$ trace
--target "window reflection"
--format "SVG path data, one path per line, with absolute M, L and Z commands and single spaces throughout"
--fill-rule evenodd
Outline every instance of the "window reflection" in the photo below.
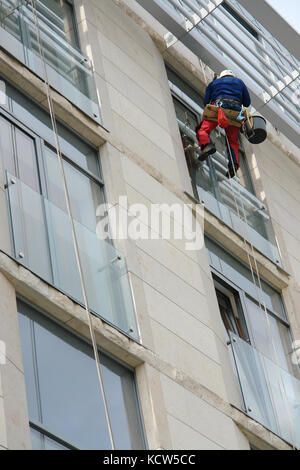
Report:
M 92 347 L 87 343 L 44 316 L 23 302 L 18 302 L 23 359 L 30 420 L 37 424 L 41 431 L 32 430 L 32 444 L 35 449 L 56 449 L 62 447 L 61 441 L 80 449 L 111 449 L 103 402 L 100 390 Z M 130 370 L 101 353 L 101 361 L 103 369 L 103 377 L 115 441 L 118 449 L 140 449 L 144 447 L 133 374 Z M 48 436 L 48 432 L 57 437 L 57 442 Z M 45 432 L 41 432 L 44 426 Z

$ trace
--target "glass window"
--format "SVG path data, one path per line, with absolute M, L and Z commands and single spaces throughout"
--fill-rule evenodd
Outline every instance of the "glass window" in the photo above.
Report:
M 55 149 L 55 141 L 50 116 L 46 111 L 29 99 L 22 93 L 7 83 L 6 88 L 9 99 L 9 106 L 15 118 L 26 125 L 30 122 L 30 130 L 43 139 Z M 60 143 L 62 153 L 68 157 L 81 168 L 90 173 L 97 178 L 101 178 L 101 171 L 97 151 L 91 146 L 58 121 L 57 123 Z
M 207 237 L 205 240 L 206 247 L 209 253 L 211 266 L 221 273 L 233 283 L 242 289 L 253 298 L 259 301 L 260 296 L 257 288 L 258 282 L 257 278 L 255 276 L 256 287 L 253 282 L 251 273 L 248 267 L 247 267 L 232 256 L 216 243 Z M 261 280 L 264 298 L 267 308 L 276 314 L 284 320 L 286 320 L 286 314 L 280 293 L 273 288 L 262 279 Z
M 77 299 L 75 292 L 81 292 L 69 224 L 62 178 L 57 155 L 44 140 L 32 133 L 27 133 L 13 121 L 0 117 L 0 138 L 3 178 L 6 179 L 6 172 L 18 178 L 16 185 L 9 187 L 8 191 L 13 230 L 12 234 L 14 250 L 13 255 L 22 260 L 29 268 L 49 282 L 53 283 L 70 295 Z M 73 216 L 77 223 L 77 231 L 85 250 L 88 250 L 87 241 L 87 234 L 92 234 L 96 240 L 97 219 L 96 214 L 98 205 L 104 202 L 102 185 L 99 181 L 99 164 L 96 152 L 83 143 L 77 149 L 77 154 L 72 152 L 72 135 L 65 130 L 64 141 L 69 144 L 64 146 L 71 157 L 75 156 L 76 161 L 64 159 L 65 171 Z M 62 254 L 69 254 L 68 261 L 65 265 L 67 272 L 62 276 L 62 271 L 58 274 L 56 265 Z M 64 242 L 64 249 L 58 257 L 57 248 L 58 239 Z M 72 265 L 74 277 L 69 276 L 69 269 Z M 81 147 L 88 154 L 88 158 L 80 152 Z M 90 173 L 89 168 L 96 174 L 94 178 Z M 83 163 L 84 168 L 80 167 L 78 163 Z M 73 145 L 77 145 L 76 137 Z M 81 158 L 76 158 L 79 154 Z
M 176 114 L 179 124 L 182 138 L 184 134 L 184 130 L 180 127 L 182 123 L 189 128 L 194 135 L 192 136 L 189 132 L 190 143 L 197 142 L 195 131 L 196 126 L 200 123 L 202 114 L 204 107 L 203 98 L 200 93 L 193 88 L 167 66 L 166 70 L 172 90 L 173 100 Z M 227 171 L 227 145 L 224 131 L 218 128 L 212 132 L 211 136 L 219 155 L 215 155 L 195 170 L 195 168 L 189 168 L 192 178 L 197 186 L 207 190 L 213 186 L 210 176 L 210 172 L 215 175 L 219 183 L 218 195 L 222 194 L 222 186 L 226 180 L 225 175 Z M 247 160 L 241 138 L 240 140 L 240 167 L 238 174 L 240 184 L 253 194 L 254 192 Z M 226 204 L 227 199 L 225 193 L 222 196 L 222 202 Z
M 185 125 L 193 131 L 194 131 L 199 122 L 199 118 L 195 112 L 194 112 L 177 99 L 173 98 L 174 105 L 177 118 L 179 120 Z
M 269 213 L 265 203 L 255 195 L 255 190 L 252 180 L 247 158 L 243 144 L 244 140 L 243 136 L 239 136 L 240 146 L 240 167 L 235 178 L 228 180 L 228 161 L 229 151 L 225 131 L 218 127 L 211 133 L 211 138 L 215 145 L 217 151 L 203 162 L 197 161 L 200 151 L 194 125 L 201 122 L 203 111 L 203 100 L 200 94 L 168 67 L 167 72 L 174 103 L 174 107 L 181 135 L 182 143 L 190 175 L 194 196 L 204 204 L 207 210 L 211 212 L 233 230 L 241 235 L 267 257 L 280 266 L 282 265 L 280 253 Z
M 24 132 L 19 129 L 15 126 L 16 157 L 17 167 L 17 174 L 20 179 L 26 184 L 36 191 L 40 193 L 40 188 L 38 172 L 37 163 L 37 155 L 35 145 L 35 140 Z
M 222 319 L 227 331 L 230 331 L 240 337 L 244 340 L 249 342 L 249 338 L 244 316 L 243 310 L 241 304 L 238 293 L 232 289 L 227 285 L 219 280 L 220 279 L 215 278 L 215 283 L 216 293 Z
M 102 396 L 100 390 L 92 347 L 81 339 L 19 300 L 18 306 L 25 377 L 28 401 L 29 417 L 33 424 L 32 443 L 34 449 L 58 449 L 74 447 L 81 449 L 111 449 Z M 104 383 L 116 447 L 123 450 L 140 449 L 144 447 L 136 394 L 134 375 L 130 370 L 101 353 Z
M 73 5 L 70 1 L 66 0 L 41 0 L 37 2 L 39 11 L 44 15 L 45 20 L 49 20 L 52 24 L 52 26 L 56 26 L 57 30 L 61 33 L 64 38 L 74 45 L 78 47 L 78 39 L 76 27 L 75 14 Z
M 219 260 L 218 272 L 214 268 L 213 273 L 217 298 L 222 319 L 230 340 L 228 344 L 234 367 L 233 372 L 237 379 L 243 398 L 244 405 L 242 408 L 250 417 L 287 441 L 299 447 L 300 438 L 299 415 L 300 369 L 293 359 L 293 350 L 292 337 L 288 322 L 283 320 L 275 313 L 260 306 L 254 298 L 243 290 L 245 285 L 238 269 L 240 265 L 234 260 L 231 264 L 231 273 L 227 272 L 225 277 L 221 259 L 210 248 L 212 264 L 216 266 L 215 260 Z M 266 295 L 264 287 L 262 295 Z M 276 293 L 276 297 L 280 297 L 280 293 Z M 268 292 L 272 290 L 271 285 Z
M 0 144 L 2 164 L 2 171 L 5 167 L 11 174 L 15 174 L 15 168 L 13 148 L 12 131 L 12 127 L 10 123 L 6 120 L 0 116 Z
M 249 327 L 252 333 L 253 341 L 253 346 L 266 357 L 270 359 L 282 368 L 292 373 L 295 368 L 291 360 L 291 358 L 293 351 L 290 333 L 289 329 L 286 325 L 279 321 L 272 315 L 268 311 L 267 316 L 263 309 L 259 307 L 259 305 L 246 295 L 246 306 L 248 314 L 247 316 Z
M 8 176 L 13 176 L 6 187 L 8 210 L 11 226 L 11 255 L 36 274 L 80 304 L 84 303 L 72 231 L 72 226 L 68 212 L 59 160 L 55 148 L 55 141 L 49 115 L 13 87 L 8 86 L 9 110 L 1 109 L 0 126 L 0 138 L 2 181 Z M 138 334 L 130 284 L 128 279 L 125 259 L 115 249 L 109 240 L 103 240 L 97 230 L 99 219 L 97 210 L 99 205 L 105 202 L 98 151 L 79 138 L 66 127 L 58 122 L 58 134 L 78 245 L 81 264 L 91 311 L 117 327 L 126 334 L 137 339 Z M 29 122 L 32 129 L 26 128 Z
M 101 186 L 93 180 L 89 178 L 81 171 L 68 162 L 64 162 L 66 178 L 70 196 L 73 215 L 74 219 L 95 233 L 97 224 L 96 217 L 96 212 L 98 205 L 104 202 Z M 67 212 L 65 197 L 62 181 L 57 154 L 48 147 L 45 147 L 45 161 L 46 171 L 47 193 L 48 199 L 56 206 Z
M 291 333 L 287 322 L 281 295 L 262 280 L 262 293 L 255 286 L 250 271 L 227 253 L 210 240 L 206 239 L 206 245 L 210 254 L 211 264 L 218 273 L 214 271 L 213 275 L 220 312 L 226 330 L 238 336 L 243 340 L 249 343 L 265 357 L 269 359 L 276 365 L 294 375 L 299 376 L 299 368 L 294 365 L 291 359 L 293 352 Z M 263 296 L 267 309 L 264 308 L 262 296 Z

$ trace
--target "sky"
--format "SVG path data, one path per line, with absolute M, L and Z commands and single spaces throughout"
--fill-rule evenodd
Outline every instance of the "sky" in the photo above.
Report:
M 300 0 L 266 0 L 288 23 L 300 34 Z

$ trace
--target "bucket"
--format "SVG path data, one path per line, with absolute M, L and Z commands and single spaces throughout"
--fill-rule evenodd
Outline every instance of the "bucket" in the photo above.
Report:
M 266 121 L 263 117 L 259 116 L 254 116 L 252 117 L 253 121 L 253 126 L 251 129 L 250 126 L 246 126 L 246 136 L 250 143 L 255 144 L 259 144 L 263 143 L 266 139 L 267 138 Z

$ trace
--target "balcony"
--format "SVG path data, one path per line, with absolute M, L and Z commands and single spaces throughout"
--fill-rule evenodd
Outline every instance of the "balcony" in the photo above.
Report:
M 68 41 L 63 33 L 62 20 L 53 12 L 42 3 L 37 0 L 36 4 L 41 38 L 44 54 L 48 79 L 51 86 L 86 114 L 99 123 L 101 123 L 100 111 L 92 66 L 89 60 L 82 54 L 80 50 Z M 7 51 L 25 65 L 39 77 L 44 79 L 44 68 L 40 56 L 38 38 L 35 23 L 35 18 L 30 4 L 25 0 L 2 0 L 0 7 L 0 47 Z
M 300 381 L 285 370 L 281 368 L 264 355 L 260 353 L 249 344 L 232 333 L 230 333 L 231 345 L 240 384 L 244 400 L 246 413 L 255 420 L 297 448 L 300 448 Z
M 67 213 L 15 177 L 7 173 L 7 198 L 10 217 L 13 246 L 11 255 L 20 263 L 77 302 L 84 305 L 79 273 L 77 266 L 70 221 Z M 88 300 L 91 311 L 135 340 L 139 338 L 130 283 L 124 256 L 114 248 L 112 244 L 100 239 L 86 227 L 75 220 L 75 230 L 78 242 Z
M 201 164 L 200 168 L 191 170 L 192 178 L 198 198 L 205 206 L 210 211 L 267 257 L 277 264 L 278 266 L 282 266 L 281 259 L 270 217 L 266 206 L 252 193 L 242 185 L 238 177 L 236 177 L 230 182 L 226 176 L 227 168 L 227 164 L 226 157 L 218 150 L 208 161 Z M 178 119 L 178 122 L 181 134 L 187 136 L 192 145 L 197 144 L 196 134 L 184 123 Z M 214 139 L 216 143 L 218 148 L 218 141 Z M 196 152 L 201 150 L 196 148 Z

